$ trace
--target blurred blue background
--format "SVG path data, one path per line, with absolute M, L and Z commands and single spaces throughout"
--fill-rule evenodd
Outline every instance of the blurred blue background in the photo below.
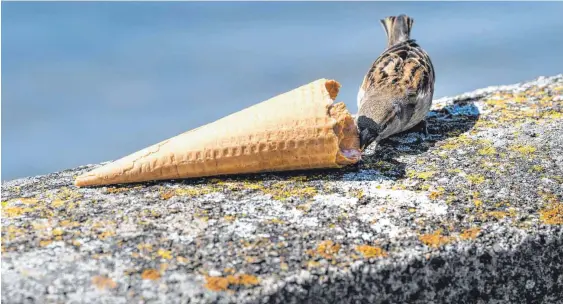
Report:
M 354 2 L 280 2 L 276 3 L 240 2 L 123 2 L 119 3 L 103 2 L 2 2 L 2 180 L 47 173 L 80 165 L 115 159 L 319 78 L 336 78 L 343 86 L 339 97 L 355 114 L 357 89 L 366 71 L 385 47 L 385 34 L 378 20 L 386 16 L 407 13 L 415 19 L 412 35 L 432 56 L 437 76 L 435 98 L 456 94 L 491 85 L 509 84 L 563 72 L 563 3 L 503 2 Z

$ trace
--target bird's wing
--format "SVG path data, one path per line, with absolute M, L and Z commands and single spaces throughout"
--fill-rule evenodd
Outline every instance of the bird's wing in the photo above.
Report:
M 428 54 L 418 46 L 414 40 L 410 40 L 394 45 L 383 52 L 374 63 L 364 78 L 360 91 L 366 92 L 370 91 L 383 92 L 401 97 L 401 99 L 410 100 L 409 95 L 413 92 L 417 92 L 424 90 L 432 85 L 434 81 L 434 70 Z

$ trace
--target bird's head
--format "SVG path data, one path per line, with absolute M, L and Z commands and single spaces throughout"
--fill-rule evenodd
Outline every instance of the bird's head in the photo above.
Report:
M 360 148 L 362 151 L 372 143 L 376 140 L 379 135 L 380 131 L 379 125 L 375 121 L 368 117 L 364 115 L 359 115 L 357 119 L 357 124 L 360 140 Z

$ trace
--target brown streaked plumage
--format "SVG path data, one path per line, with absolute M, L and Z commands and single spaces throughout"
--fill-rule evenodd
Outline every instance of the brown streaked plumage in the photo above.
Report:
M 375 61 L 364 78 L 358 93 L 358 111 L 357 120 L 361 142 L 361 148 L 363 149 L 373 142 L 378 142 L 392 135 L 409 129 L 421 122 L 429 111 L 432 102 L 435 77 L 433 65 L 427 53 L 409 36 L 413 23 L 413 19 L 405 15 L 387 17 L 381 21 L 387 36 L 387 46 L 385 50 Z

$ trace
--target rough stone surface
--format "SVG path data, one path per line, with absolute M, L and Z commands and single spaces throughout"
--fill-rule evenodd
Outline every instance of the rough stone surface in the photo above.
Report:
M 90 165 L 51 174 L 9 181 L 2 184 L 2 303 L 213 303 L 561 303 L 563 296 L 563 74 L 510 86 L 492 87 L 454 97 L 436 100 L 428 119 L 429 137 L 415 131 L 393 137 L 367 154 L 359 165 L 339 170 L 252 175 L 80 189 L 71 185 L 74 177 L 100 165 Z

